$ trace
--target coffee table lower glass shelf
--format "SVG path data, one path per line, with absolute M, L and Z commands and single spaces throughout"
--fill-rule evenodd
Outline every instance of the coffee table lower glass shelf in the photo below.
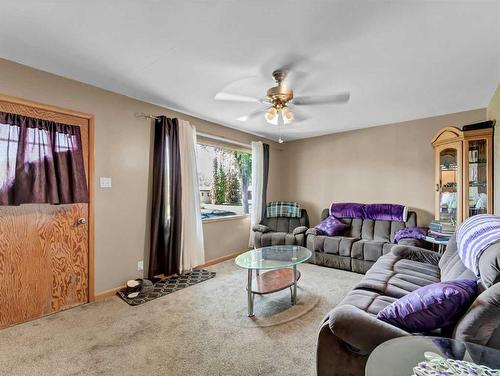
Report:
M 297 269 L 297 265 L 306 261 L 311 257 L 312 253 L 306 248 L 299 246 L 284 245 L 282 246 L 273 246 L 260 248 L 248 251 L 238 256 L 235 261 L 236 265 L 248 271 L 247 287 L 248 317 L 254 316 L 253 310 L 254 296 L 256 294 L 262 295 L 277 292 L 285 289 L 290 288 L 291 292 L 291 303 L 295 306 L 297 299 L 297 282 L 301 275 Z M 253 276 L 254 269 L 256 273 L 255 279 Z M 269 270 L 261 274 L 261 270 Z

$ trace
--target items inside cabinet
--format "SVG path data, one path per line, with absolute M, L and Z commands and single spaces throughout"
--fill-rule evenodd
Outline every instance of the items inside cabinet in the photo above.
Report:
M 492 161 L 493 147 L 493 121 L 488 121 L 465 126 L 461 129 L 454 127 L 447 127 L 440 130 L 431 141 L 435 151 L 435 189 L 436 193 L 435 214 L 435 219 L 445 227 L 453 228 L 467 218 L 473 215 L 491 213 L 493 209 L 492 193 L 493 177 Z

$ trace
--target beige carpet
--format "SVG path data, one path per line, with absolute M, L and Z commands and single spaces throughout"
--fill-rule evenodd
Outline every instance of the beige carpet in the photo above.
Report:
M 322 318 L 362 277 L 358 274 L 306 264 L 299 267 L 302 273 L 298 295 L 299 305 L 290 309 L 290 295 L 288 290 L 254 299 L 256 319 L 246 318 L 245 271 L 237 268 L 232 260 L 207 268 L 218 272 L 215 278 L 133 308 L 116 297 L 79 307 L 37 320 L 0 331 L 0 375 L 9 375 L 200 375 L 315 375 L 315 345 L 318 326 Z

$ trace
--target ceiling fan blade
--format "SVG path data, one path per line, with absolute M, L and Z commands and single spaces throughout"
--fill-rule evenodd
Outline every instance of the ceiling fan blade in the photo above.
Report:
M 304 121 L 310 118 L 306 116 L 305 115 L 300 113 L 297 109 L 293 109 L 294 117 L 294 119 L 293 123 L 299 123 Z
M 344 92 L 330 95 L 314 96 L 306 96 L 298 97 L 294 98 L 291 102 L 295 105 L 308 105 L 331 104 L 336 104 L 345 103 L 349 101 L 350 97 L 350 92 Z
M 287 75 L 284 81 L 284 86 L 291 88 L 295 90 L 302 87 L 304 82 L 307 80 L 309 74 L 302 71 L 292 70 L 287 72 Z
M 262 98 L 248 96 L 237 94 L 222 92 L 220 92 L 215 95 L 214 99 L 216 100 L 229 101 L 237 102 L 254 103 L 268 103 L 267 99 L 260 99 Z
M 264 118 L 264 116 L 265 110 L 257 110 L 259 111 L 255 111 L 249 114 L 238 117 L 236 120 L 243 122 L 250 120 L 257 119 L 255 118 L 262 117 L 263 120 Z

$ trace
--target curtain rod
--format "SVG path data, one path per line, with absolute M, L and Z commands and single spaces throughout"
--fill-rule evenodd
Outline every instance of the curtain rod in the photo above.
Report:
M 202 132 L 197 132 L 197 136 L 198 135 L 202 137 L 210 139 L 229 143 L 247 148 L 251 148 L 251 144 L 249 143 L 245 143 L 219 136 Z M 151 115 L 153 114 L 139 113 L 135 113 L 135 117 L 138 118 L 157 119 L 161 118 L 159 116 Z
M 197 132 L 197 135 L 210 139 L 224 142 L 240 146 L 251 149 L 251 144 L 249 143 L 245 143 L 219 136 L 214 135 L 201 132 Z
M 142 113 L 137 113 L 137 112 L 133 115 L 137 118 L 143 118 L 154 119 L 158 119 L 161 117 L 150 114 Z

